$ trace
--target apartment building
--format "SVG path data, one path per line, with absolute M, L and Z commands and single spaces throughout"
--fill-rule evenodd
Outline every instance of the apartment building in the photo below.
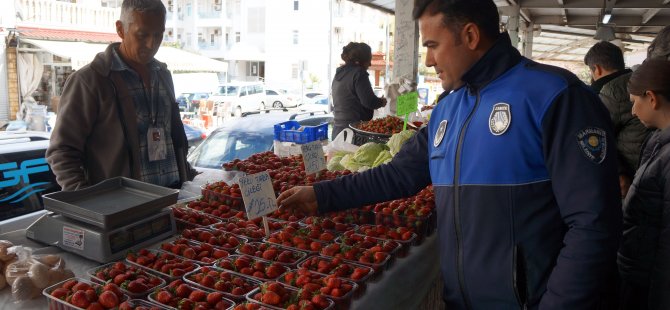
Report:
M 221 83 L 236 80 L 244 81 L 263 80 L 269 86 L 287 89 L 312 89 L 327 93 L 336 68 L 341 64 L 340 56 L 342 47 L 351 41 L 367 42 L 375 52 L 385 53 L 392 42 L 387 35 L 392 16 L 347 0 L 162 0 L 167 8 L 165 46 L 159 50 L 158 59 L 167 63 L 172 72 L 216 72 Z M 54 110 L 66 79 L 71 72 L 86 64 L 109 43 L 119 40 L 113 26 L 120 14 L 121 0 L 17 0 L 6 2 L 0 15 L 0 120 L 13 119 L 27 96 Z M 32 82 L 18 76 L 30 64 L 38 64 L 44 68 L 32 72 Z M 376 66 L 376 76 L 383 69 L 384 63 Z M 26 88 L 29 83 L 37 86 Z
M 184 49 L 194 51 L 212 58 L 228 62 L 227 81 L 236 80 L 245 81 L 264 80 L 267 85 L 288 89 L 310 88 L 326 91 L 336 68 L 341 64 L 340 56 L 342 47 L 351 41 L 360 41 L 368 43 L 374 52 L 386 53 L 389 42 L 387 32 L 393 17 L 379 11 L 345 0 L 163 0 L 168 10 L 165 41 L 174 43 Z

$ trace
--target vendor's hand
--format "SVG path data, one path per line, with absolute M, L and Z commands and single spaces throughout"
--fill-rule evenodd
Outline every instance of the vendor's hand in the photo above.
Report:
M 381 107 L 385 107 L 387 103 L 387 99 L 385 97 L 381 97 L 380 99 L 381 105 Z
M 289 189 L 281 193 L 277 199 L 277 204 L 280 208 L 280 210 L 289 211 L 297 209 L 309 214 L 316 214 L 317 210 L 317 204 L 316 195 L 313 186 L 298 186 Z

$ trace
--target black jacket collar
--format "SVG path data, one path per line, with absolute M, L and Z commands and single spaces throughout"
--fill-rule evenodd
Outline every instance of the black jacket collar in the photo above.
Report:
M 604 86 L 606 84 L 618 77 L 631 72 L 633 71 L 629 69 L 624 69 L 626 70 L 621 70 L 603 77 L 595 81 L 591 84 L 592 89 L 597 93 L 601 93 L 600 92 Z
M 522 57 L 518 50 L 512 46 L 509 35 L 505 32 L 500 34 L 498 38 L 490 49 L 463 75 L 462 80 L 471 92 L 479 90 L 514 66 L 518 64 Z

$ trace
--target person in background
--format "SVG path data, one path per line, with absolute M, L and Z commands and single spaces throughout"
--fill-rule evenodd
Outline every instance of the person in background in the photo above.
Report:
M 435 68 L 445 90 L 433 112 L 429 124 L 406 142 L 390 163 L 363 172 L 308 186 L 295 187 L 280 194 L 277 204 L 289 213 L 293 208 L 309 212 L 326 213 L 410 196 L 432 183 L 435 195 L 438 238 L 442 276 L 445 284 L 443 293 L 446 309 L 616 309 L 616 256 L 621 234 L 621 202 L 613 131 L 608 112 L 596 94 L 570 72 L 524 58 L 512 44 L 509 35 L 499 31 L 499 14 L 493 0 L 416 0 L 414 10 L 426 51 L 426 66 Z
M 660 58 L 652 58 L 646 60 L 632 75 L 628 83 L 628 88 L 633 105 L 632 112 L 647 127 L 656 129 L 644 145 L 641 157 L 641 163 L 624 202 L 624 224 L 623 237 L 618 256 L 618 264 L 621 281 L 621 310 L 670 309 L 670 127 L 670 61 Z
M 120 19 L 116 23 L 116 31 L 123 42 L 110 44 L 104 52 L 98 54 L 91 63 L 74 72 L 66 82 L 60 102 L 59 113 L 46 156 L 59 184 L 63 190 L 74 190 L 93 185 L 108 178 L 123 176 L 167 187 L 179 188 L 183 182 L 194 179 L 195 172 L 185 160 L 188 144 L 174 95 L 174 88 L 171 75 L 166 66 L 154 58 L 161 44 L 165 27 L 166 9 L 161 0 L 123 0 Z
M 361 121 L 367 121 L 372 119 L 374 110 L 386 106 L 386 98 L 376 97 L 369 79 L 367 70 L 371 64 L 372 55 L 370 46 L 364 43 L 355 42 L 351 42 L 344 47 L 340 58 L 346 63 L 337 69 L 332 85 L 334 123 L 332 135 L 333 140 L 343 129 L 348 128 L 350 123 Z
M 661 30 L 650 44 L 647 51 L 647 59 L 656 58 L 670 60 L 670 26 L 666 26 Z
M 633 70 L 625 69 L 623 52 L 618 46 L 606 41 L 601 41 L 592 46 L 584 57 L 584 62 L 590 69 L 593 82 L 591 86 L 603 102 L 609 111 L 610 117 L 613 123 L 616 139 L 616 148 L 618 152 L 619 170 L 619 179 L 622 200 L 625 197 L 638 165 L 640 149 L 649 132 L 631 112 L 632 105 L 626 86 Z

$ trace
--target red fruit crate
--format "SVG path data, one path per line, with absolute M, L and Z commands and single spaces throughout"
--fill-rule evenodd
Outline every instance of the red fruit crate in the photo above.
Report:
M 222 220 L 213 216 L 192 209 L 186 208 L 181 208 L 177 207 L 172 209 L 173 213 L 175 217 L 175 221 L 177 226 L 177 230 L 180 231 L 186 228 L 206 228 L 212 225 L 223 222 Z
M 222 293 L 194 286 L 181 279 L 176 279 L 163 288 L 159 289 L 148 295 L 149 301 L 169 307 L 171 309 L 192 309 L 196 303 L 202 306 L 200 309 L 221 309 L 232 310 L 236 303 L 224 297 Z
M 290 268 L 294 268 L 309 255 L 306 252 L 285 247 L 269 243 L 253 242 L 248 242 L 240 247 L 235 251 L 239 254 L 253 256 L 269 261 L 281 264 Z
M 217 262 L 214 266 L 229 270 L 263 281 L 274 280 L 290 269 L 289 267 L 273 262 L 261 259 L 253 256 L 243 255 L 232 255 Z
M 334 308 L 335 304 L 333 300 L 322 295 L 323 299 L 322 299 L 325 305 L 317 305 L 312 302 L 313 300 L 311 294 L 309 294 L 309 298 L 301 298 L 303 291 L 287 285 L 277 282 L 265 282 L 260 287 L 255 289 L 247 294 L 246 297 L 248 301 L 259 304 L 270 309 L 277 310 L 282 310 L 287 308 L 292 305 L 311 305 L 311 307 L 307 306 L 308 308 L 322 310 L 330 310 Z M 279 302 L 271 306 L 263 301 L 270 301 L 270 299 L 274 299 Z M 273 298 L 267 298 L 266 294 L 274 294 Z M 281 293 L 275 293 L 275 289 L 281 291 Z M 276 289 L 272 288 L 273 286 L 278 288 Z
M 214 202 L 227 205 L 236 210 L 244 211 L 243 197 L 239 196 L 234 196 L 222 193 L 218 191 L 210 189 L 208 185 L 201 186 L 202 199 L 207 202 L 211 203 Z
M 207 289 L 221 292 L 228 298 L 237 302 L 246 300 L 246 294 L 250 291 L 259 286 L 262 282 L 257 279 L 243 275 L 233 271 L 213 266 L 204 266 L 185 275 L 183 278 L 186 282 L 197 287 L 201 287 Z
M 408 227 L 418 235 L 417 245 L 421 243 L 425 237 L 431 235 L 436 227 L 436 217 L 435 212 L 430 212 L 429 214 L 422 216 L 405 216 L 397 214 L 385 214 L 382 212 L 374 212 L 375 224 L 391 227 Z
M 360 225 L 357 229 L 355 233 L 364 235 L 388 240 L 393 240 L 400 243 L 404 250 L 408 250 L 410 246 L 417 244 L 418 235 L 407 228 L 403 227 L 389 227 L 378 224 L 374 225 Z M 402 234 L 397 234 L 393 232 L 399 230 L 408 230 Z M 346 236 L 353 234 L 355 232 L 350 231 L 344 234 Z
M 375 272 L 371 267 L 348 262 L 338 258 L 327 257 L 323 256 L 311 256 L 296 266 L 299 268 L 304 268 L 324 274 L 332 275 L 352 281 L 359 285 L 357 293 L 361 294 L 365 291 L 367 282 L 373 277 Z
M 62 293 L 66 293 L 73 294 L 71 299 L 80 298 L 74 296 L 77 294 L 76 285 L 66 288 L 62 287 L 74 280 L 77 283 L 83 283 L 93 288 L 96 292 L 96 300 L 103 293 L 108 291 L 102 291 L 103 286 L 97 283 L 80 278 L 75 277 L 60 282 L 46 288 L 41 293 L 48 298 L 49 310 L 85 310 L 86 308 L 79 307 L 75 305 L 76 301 L 71 300 L 70 302 L 65 302 L 65 294 L 61 297 L 55 295 Z M 129 299 L 127 295 L 123 294 L 119 291 L 121 297 L 116 296 L 119 305 L 120 304 Z M 91 302 L 84 293 L 82 303 L 85 299 L 85 302 L 90 304 Z
M 185 274 L 200 267 L 196 261 L 191 260 L 166 252 L 158 250 L 151 250 L 143 249 L 135 253 L 129 253 L 126 257 L 126 262 L 130 264 L 143 268 L 162 277 L 165 280 L 170 281 L 181 278 Z
M 404 249 L 400 243 L 396 241 L 392 240 L 377 238 L 363 235 L 359 234 L 348 234 L 347 236 L 343 235 L 337 238 L 335 242 L 341 243 L 350 246 L 354 246 L 367 249 L 371 249 L 377 250 L 388 253 L 393 257 L 406 257 L 408 253 L 408 249 Z
M 207 243 L 213 246 L 227 251 L 232 253 L 241 245 L 249 241 L 247 239 L 230 233 L 219 230 L 200 228 L 194 229 L 184 229 L 181 234 L 182 238 L 188 239 L 196 242 Z
M 178 238 L 170 242 L 165 242 L 160 245 L 161 250 L 187 259 L 195 261 L 200 265 L 211 265 L 220 259 L 228 256 L 232 253 L 222 248 L 216 247 L 210 244 L 195 241 L 183 238 Z
M 321 292 L 335 302 L 336 309 L 340 310 L 349 309 L 351 303 L 353 299 L 359 297 L 358 284 L 352 281 L 336 277 L 333 275 L 326 275 L 309 270 L 305 268 L 303 268 L 296 270 L 291 270 L 283 274 L 277 281 L 284 284 L 301 290 L 308 283 L 310 283 L 318 285 Z M 328 282 L 331 278 L 335 278 L 337 280 L 330 280 L 339 283 L 338 290 L 344 287 L 340 284 L 345 283 L 351 288 L 344 294 L 336 292 L 330 286 Z M 321 291 L 325 287 L 326 292 Z M 333 294 L 340 295 L 335 297 Z
M 165 285 L 166 281 L 162 278 L 152 274 L 144 268 L 125 262 L 113 262 L 100 266 L 92 268 L 86 272 L 93 281 L 103 285 L 108 282 L 112 282 L 119 286 L 122 292 L 134 299 L 139 299 L 143 298 L 152 291 Z

